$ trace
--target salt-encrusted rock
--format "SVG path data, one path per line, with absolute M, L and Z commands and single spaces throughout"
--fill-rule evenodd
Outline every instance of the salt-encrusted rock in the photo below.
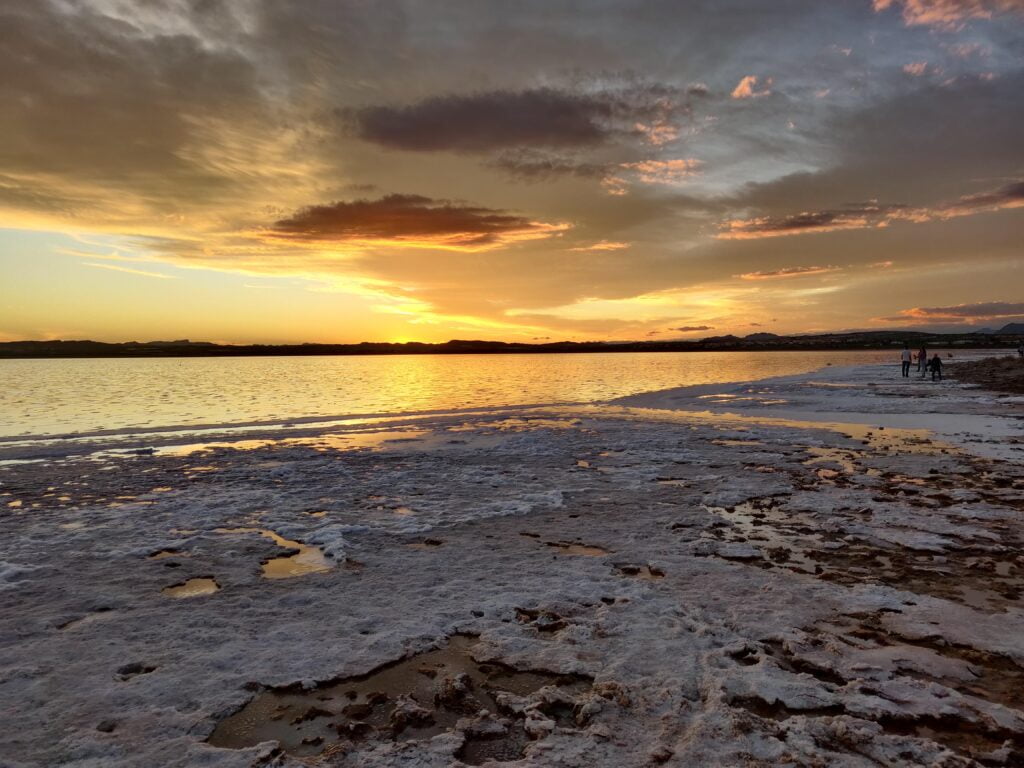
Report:
M 433 713 L 421 706 L 413 699 L 407 696 L 400 696 L 396 701 L 395 707 L 391 714 L 389 724 L 396 733 L 400 732 L 409 726 L 430 724 L 434 719 Z
M 555 721 L 550 719 L 538 710 L 534 709 L 527 712 L 523 725 L 525 730 L 532 738 L 539 739 L 553 732 L 556 727 Z

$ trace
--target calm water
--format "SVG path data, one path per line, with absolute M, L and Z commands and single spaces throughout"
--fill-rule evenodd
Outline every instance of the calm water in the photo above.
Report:
M 829 364 L 842 365 L 898 359 L 896 351 L 840 352 L 736 352 L 414 356 L 19 360 L 0 360 L 0 437 L 81 433 L 102 430 L 141 430 L 157 427 L 283 422 L 293 419 L 526 404 L 545 404 L 599 400 L 677 386 L 737 381 L 808 372 Z

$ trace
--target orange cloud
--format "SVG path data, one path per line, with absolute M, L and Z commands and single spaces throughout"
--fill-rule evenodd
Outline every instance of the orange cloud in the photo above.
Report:
M 942 307 L 917 307 L 901 310 L 897 315 L 879 319 L 887 321 L 951 320 L 990 320 L 1004 318 L 1024 316 L 1024 302 L 980 302 L 982 303 L 964 304 Z
M 683 158 L 681 159 L 659 160 L 652 160 L 628 163 L 623 163 L 621 167 L 635 171 L 640 182 L 650 184 L 669 184 L 676 183 L 696 174 L 701 164 L 699 160 L 691 158 Z
M 611 251 L 624 249 L 629 247 L 630 243 L 603 240 L 588 246 L 581 246 L 569 248 L 568 250 L 576 252 Z
M 635 130 L 642 135 L 643 135 L 647 142 L 656 146 L 660 146 L 668 143 L 678 138 L 680 133 L 679 127 L 667 121 L 662 120 L 649 124 L 639 122 L 635 124 Z
M 793 267 L 770 271 L 758 271 L 737 275 L 736 277 L 746 280 L 768 280 L 818 275 L 841 271 L 841 267 L 828 265 L 830 266 L 817 266 Z
M 919 61 L 905 64 L 902 69 L 906 74 L 917 77 L 923 76 L 928 71 L 928 62 L 924 61 Z
M 974 19 L 991 19 L 994 15 L 1002 13 L 1024 13 L 1024 0 L 873 0 L 873 8 L 877 13 L 895 7 L 901 8 L 902 18 L 907 26 L 923 25 L 952 30 L 960 28 L 968 21 Z
M 770 77 L 763 81 L 763 88 L 757 89 L 759 78 L 754 75 L 747 75 L 742 78 L 732 92 L 730 96 L 734 99 L 744 99 L 761 97 L 771 93 L 770 87 L 773 81 Z

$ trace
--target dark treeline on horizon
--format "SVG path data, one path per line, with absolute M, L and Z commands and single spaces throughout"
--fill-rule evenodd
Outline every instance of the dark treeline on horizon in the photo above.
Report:
M 547 353 L 736 351 L 832 350 L 855 349 L 887 349 L 907 343 L 912 346 L 982 348 L 1015 347 L 1024 337 L 1024 325 L 1013 324 L 994 332 L 982 332 L 946 334 L 915 331 L 882 331 L 783 336 L 767 333 L 759 333 L 741 337 L 731 335 L 710 337 L 698 340 L 604 342 L 573 342 L 525 343 L 478 340 L 453 340 L 442 343 L 408 342 L 404 343 L 364 342 L 353 344 L 329 344 L 311 343 L 271 345 L 267 344 L 229 345 L 185 340 L 169 341 L 110 343 L 85 340 L 53 341 L 21 341 L 0 343 L 0 358 L 169 357 L 294 356 L 332 355 L 460 354 L 514 354 Z

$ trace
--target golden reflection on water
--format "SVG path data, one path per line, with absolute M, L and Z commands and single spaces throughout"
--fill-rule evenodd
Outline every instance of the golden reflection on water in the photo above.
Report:
M 271 540 L 282 548 L 299 550 L 296 554 L 270 559 L 262 564 L 262 576 L 268 579 L 282 579 L 329 571 L 334 567 L 319 548 L 284 538 L 272 530 L 256 528 L 244 528 L 216 528 L 214 532 L 223 534 L 256 533 Z
M 681 386 L 733 382 L 807 372 L 831 364 L 855 364 L 888 360 L 892 352 L 880 351 L 741 353 L 719 352 L 492 355 L 422 355 L 317 357 L 4 360 L 0 366 L 0 411 L 11 415 L 0 426 L 0 437 L 201 425 L 220 425 L 259 422 L 280 424 L 303 418 L 592 401 Z

